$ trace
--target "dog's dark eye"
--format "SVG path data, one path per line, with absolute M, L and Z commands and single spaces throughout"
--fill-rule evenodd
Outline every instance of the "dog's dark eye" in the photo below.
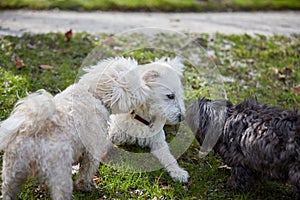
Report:
M 173 94 L 169 94 L 167 95 L 166 95 L 168 99 L 174 99 L 175 97 L 175 95 Z

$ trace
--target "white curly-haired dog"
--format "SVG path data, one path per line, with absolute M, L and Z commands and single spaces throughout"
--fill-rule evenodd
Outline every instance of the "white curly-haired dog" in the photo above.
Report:
M 106 59 L 94 66 L 85 69 L 85 73 L 78 82 L 70 86 L 60 93 L 54 96 L 42 89 L 17 102 L 15 107 L 9 118 L 0 123 L 0 150 L 4 150 L 2 177 L 2 194 L 4 200 L 16 199 L 18 191 L 29 176 L 34 176 L 47 185 L 52 199 L 61 200 L 71 199 L 73 186 L 72 179 L 72 164 L 81 163 L 75 186 L 79 190 L 88 191 L 94 188 L 93 177 L 101 160 L 101 155 L 105 152 L 111 143 L 106 140 L 108 123 L 110 113 L 125 113 L 134 110 L 141 112 L 140 105 L 145 105 L 146 102 L 155 104 L 150 106 L 149 113 L 158 112 L 156 107 L 171 104 L 170 112 L 175 116 L 166 115 L 173 122 L 180 122 L 182 110 L 176 103 L 175 94 L 180 87 L 176 73 L 169 65 L 161 63 L 140 67 L 135 60 L 122 58 Z M 166 81 L 162 80 L 161 70 L 170 73 Z M 165 88 L 157 89 L 161 84 L 169 85 L 170 90 Z M 161 105 L 157 103 L 164 99 L 170 103 Z M 157 96 L 157 92 L 163 93 L 168 96 Z M 159 118 L 154 122 L 162 120 Z
M 183 65 L 178 57 L 168 61 L 162 59 L 152 63 L 140 66 L 138 72 L 144 79 L 151 90 L 151 97 L 147 99 L 144 103 L 136 108 L 130 113 L 110 115 L 110 125 L 108 133 L 111 141 L 116 144 L 137 144 L 142 147 L 150 147 L 151 152 L 167 170 L 173 179 L 183 182 L 187 182 L 189 177 L 188 172 L 181 168 L 179 166 L 176 160 L 169 150 L 169 146 L 165 139 L 165 133 L 163 128 L 166 123 L 171 124 L 176 124 L 183 120 L 185 111 L 183 90 L 181 82 L 181 78 L 183 69 Z

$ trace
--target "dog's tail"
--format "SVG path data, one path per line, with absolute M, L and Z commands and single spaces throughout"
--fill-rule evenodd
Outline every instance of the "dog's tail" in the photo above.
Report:
M 26 134 L 31 135 L 39 133 L 47 123 L 56 120 L 55 111 L 55 104 L 53 100 L 53 96 L 49 93 L 44 90 L 39 90 L 34 93 L 29 95 L 25 98 L 18 101 L 15 106 L 9 118 L 8 118 L 0 123 L 0 150 L 4 150 L 11 141 L 19 134 L 25 135 Z

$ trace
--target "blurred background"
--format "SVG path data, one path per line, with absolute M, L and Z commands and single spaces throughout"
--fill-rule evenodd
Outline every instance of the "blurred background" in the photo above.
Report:
M 125 0 L 75 0 L 0 0 L 0 9 L 14 9 L 18 8 L 39 9 L 53 9 L 55 8 L 65 10 L 69 10 L 86 11 L 91 10 L 114 11 L 143 11 L 176 12 L 197 12 L 220 11 L 247 11 L 270 10 L 296 10 L 300 9 L 300 0 Z

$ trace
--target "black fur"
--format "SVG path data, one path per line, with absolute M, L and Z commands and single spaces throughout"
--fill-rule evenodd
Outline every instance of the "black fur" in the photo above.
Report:
M 277 180 L 283 182 L 288 182 L 295 187 L 298 193 L 300 193 L 300 116 L 299 112 L 281 108 L 268 106 L 250 98 L 245 99 L 242 103 L 233 106 L 229 101 L 219 100 L 212 101 L 205 98 L 200 98 L 191 105 L 187 111 L 187 122 L 201 146 L 209 130 L 220 131 L 220 136 L 217 143 L 213 148 L 215 152 L 219 154 L 227 165 L 231 167 L 231 176 L 228 182 L 228 186 L 235 191 L 247 191 L 258 179 L 265 178 L 272 180 Z M 220 117 L 217 113 L 220 108 L 226 109 L 227 113 L 222 121 Z M 221 128 L 220 130 L 214 129 L 217 123 Z

